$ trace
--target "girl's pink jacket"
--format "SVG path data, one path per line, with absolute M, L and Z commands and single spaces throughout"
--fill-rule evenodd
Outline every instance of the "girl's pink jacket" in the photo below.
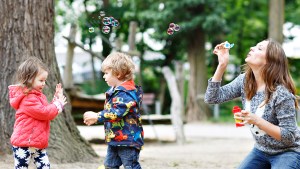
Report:
M 8 87 L 9 89 L 9 98 L 11 106 L 16 110 L 15 119 L 14 129 L 13 133 L 11 137 L 11 143 L 13 146 L 24 147 L 33 147 L 41 149 L 48 147 L 48 142 L 50 130 L 50 120 L 54 119 L 58 114 L 58 109 L 54 103 L 49 104 L 46 97 L 43 93 L 36 90 L 31 90 L 26 96 L 23 92 L 23 90 L 20 86 L 12 85 Z

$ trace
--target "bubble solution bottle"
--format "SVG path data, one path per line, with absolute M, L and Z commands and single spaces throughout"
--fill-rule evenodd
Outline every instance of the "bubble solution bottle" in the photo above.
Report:
M 241 112 L 241 108 L 238 106 L 234 106 L 232 110 L 233 114 Z M 240 127 L 244 126 L 244 124 L 240 124 L 244 121 L 236 119 L 235 118 L 236 127 Z

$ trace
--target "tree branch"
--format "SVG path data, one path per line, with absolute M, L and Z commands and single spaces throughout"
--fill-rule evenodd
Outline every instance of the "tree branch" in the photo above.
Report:
M 70 43 L 80 48 L 86 52 L 90 53 L 93 57 L 96 57 L 99 58 L 102 62 L 105 58 L 101 55 L 96 53 L 88 49 L 86 49 L 82 46 L 84 45 L 79 44 L 74 41 L 71 41 L 70 38 L 69 38 L 65 36 L 61 36 L 64 38 Z

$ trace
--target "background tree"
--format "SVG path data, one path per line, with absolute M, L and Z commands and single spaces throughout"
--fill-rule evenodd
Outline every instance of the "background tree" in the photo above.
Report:
M 285 5 L 284 0 L 269 0 L 269 22 L 268 37 L 271 38 L 275 39 L 277 41 L 282 44 L 284 39 L 283 38 L 283 33 L 284 15 L 284 7 Z
M 143 35 L 148 33 L 153 30 L 156 32 L 150 34 L 153 39 L 163 44 L 163 48 L 159 50 L 155 49 L 144 41 L 144 37 L 136 43 L 138 51 L 141 53 L 141 67 L 142 77 L 140 81 L 146 81 L 144 88 L 146 92 L 156 92 L 157 95 L 164 94 L 162 85 L 157 85 L 156 80 L 163 77 L 158 68 L 167 65 L 173 65 L 172 60 L 178 60 L 189 61 L 190 64 L 189 87 L 186 87 L 188 95 L 189 118 L 194 120 L 199 119 L 194 117 L 204 113 L 203 120 L 211 115 L 206 106 L 200 98 L 204 94 L 207 79 L 215 69 L 217 61 L 213 55 L 211 49 L 205 49 L 204 44 L 212 44 L 212 46 L 225 40 L 235 43 L 235 47 L 231 49 L 232 59 L 231 63 L 235 66 L 234 75 L 240 74 L 240 65 L 244 64 L 244 59 L 250 47 L 259 41 L 268 37 L 268 28 L 266 20 L 268 20 L 268 9 L 269 5 L 268 1 L 250 0 L 215 0 L 207 2 L 199 0 L 184 0 L 179 3 L 169 0 L 160 1 L 156 0 L 145 0 L 150 2 L 141 1 L 123 0 L 124 1 L 111 0 L 107 6 L 96 6 L 96 10 L 91 13 L 98 14 L 102 9 L 106 12 L 108 16 L 113 16 L 120 19 L 121 27 L 113 31 L 108 37 L 113 45 L 115 39 L 120 39 L 125 45 L 127 41 L 129 22 L 135 20 L 138 24 L 138 32 Z M 142 58 L 145 50 L 159 51 L 167 57 L 162 60 L 146 61 Z M 165 33 L 171 21 L 181 26 L 181 30 L 170 36 Z M 158 77 L 152 78 L 144 72 L 150 70 Z M 95 37 L 104 35 L 99 31 Z M 199 112 L 196 110 L 197 108 L 206 110 Z M 224 78 L 223 83 L 231 79 Z M 87 30 L 86 26 L 81 28 Z M 163 79 L 158 81 L 164 82 Z M 198 112 L 193 115 L 194 112 Z
M 205 92 L 207 84 L 207 78 L 206 53 L 205 44 L 207 41 L 207 34 L 214 36 L 218 35 L 224 31 L 225 21 L 222 16 L 224 5 L 221 1 L 215 0 L 211 1 L 189 0 L 177 2 L 169 0 L 154 2 L 140 15 L 151 22 L 152 26 L 155 30 L 154 38 L 161 41 L 165 41 L 165 46 L 162 51 L 167 57 L 171 55 L 173 58 L 179 58 L 188 60 L 189 66 L 189 71 L 187 109 L 187 121 L 193 121 L 206 120 L 210 115 L 208 107 L 203 101 L 203 96 Z M 179 32 L 175 32 L 174 35 L 169 36 L 166 32 L 170 23 L 177 23 L 181 28 Z
M 212 49 L 216 44 L 227 40 L 232 43 L 235 43 L 235 47 L 231 49 L 230 65 L 224 77 L 222 83 L 225 84 L 241 72 L 241 65 L 245 64 L 244 60 L 251 46 L 268 37 L 268 23 L 269 1 L 251 0 L 213 0 L 209 1 L 197 0 L 185 0 L 178 2 L 170 0 L 146 0 L 142 1 L 128 0 L 114 0 L 106 1 L 105 5 L 100 1 L 86 0 L 86 4 L 94 4 L 95 10 L 89 13 L 82 13 L 78 20 L 82 32 L 82 43 L 87 44 L 89 35 L 88 28 L 84 23 L 95 21 L 101 10 L 105 11 L 107 16 L 112 16 L 120 21 L 120 27 L 113 30 L 110 34 L 104 35 L 99 28 L 91 37 L 97 38 L 100 37 L 104 41 L 109 40 L 113 47 L 118 39 L 123 44 L 127 44 L 128 38 L 129 22 L 133 21 L 138 23 L 137 31 L 141 38 L 136 41 L 137 50 L 141 53 L 140 62 L 141 78 L 138 78 L 138 83 L 143 84 L 144 91 L 154 93 L 160 98 L 166 97 L 165 101 L 163 113 L 169 113 L 171 104 L 168 90 L 165 90 L 165 80 L 161 72 L 161 67 L 167 65 L 173 69 L 174 60 L 179 60 L 184 62 L 188 61 L 190 65 L 190 74 L 185 86 L 184 99 L 188 106 L 188 118 L 194 120 L 207 119 L 211 114 L 205 103 L 200 99 L 206 89 L 207 78 L 211 77 L 217 64 L 217 58 L 212 53 Z M 299 22 L 293 13 L 299 13 L 299 0 L 286 0 L 285 16 L 286 20 L 295 23 Z M 155 60 L 143 60 L 144 53 L 149 50 L 162 53 L 166 58 Z M 181 30 L 171 35 L 167 35 L 166 31 L 171 21 L 181 26 Z M 146 42 L 145 35 L 150 35 L 152 39 L 164 46 L 160 49 L 154 48 L 153 44 Z M 111 48 L 103 47 L 103 56 L 110 52 Z
M 250 0 L 228 0 L 222 1 L 225 7 L 222 16 L 226 22 L 223 32 L 217 36 L 209 36 L 207 41 L 211 43 L 213 48 L 217 44 L 226 40 L 236 45 L 230 50 L 230 62 L 226 72 L 222 81 L 222 85 L 226 84 L 231 81 L 242 72 L 242 65 L 245 64 L 244 60 L 251 46 L 255 45 L 257 42 L 267 38 L 267 25 L 266 21 L 268 18 L 268 1 Z M 207 61 L 208 77 L 212 77 L 214 72 L 217 67 L 218 63 L 217 57 L 212 53 L 212 50 L 208 50 L 207 53 L 208 56 Z M 239 101 L 232 101 L 225 104 L 221 104 L 219 109 L 218 116 L 227 117 L 231 118 L 231 114 L 227 113 L 231 111 L 233 105 L 236 105 L 240 103 Z
M 50 101 L 55 90 L 55 85 L 61 81 L 54 50 L 54 4 L 53 0 L 37 1 L 39 0 L 27 1 L 14 1 L 0 0 L 0 24 L 2 25 L 0 28 L 0 64 L 1 68 L 0 79 L 2 79 L 0 83 L 0 98 L 1 102 L 0 111 L 0 154 L 8 154 L 12 153 L 9 139 L 13 129 L 15 111 L 10 107 L 8 99 L 8 91 L 7 86 L 13 83 L 12 76 L 21 62 L 28 56 L 34 56 L 39 58 L 48 66 L 50 71 L 47 81 L 47 87 L 44 92 Z M 73 119 L 70 113 L 71 108 L 69 103 L 65 108 L 64 112 L 57 117 L 51 124 L 51 130 L 49 148 L 49 156 L 51 161 L 62 162 L 87 161 L 92 160 L 96 155 L 88 143 L 81 137 Z
M 288 31 L 295 27 L 300 25 L 300 21 L 298 17 L 296 17 L 300 15 L 300 0 L 285 0 L 285 22 L 289 23 L 291 25 L 288 29 Z M 300 78 L 299 73 L 300 63 L 300 59 L 294 58 L 289 58 L 290 71 L 297 88 L 298 94 L 299 96 L 300 90 Z M 289 36 L 284 39 L 286 42 L 291 41 L 296 37 L 290 36 Z M 296 57 L 298 56 L 293 56 Z

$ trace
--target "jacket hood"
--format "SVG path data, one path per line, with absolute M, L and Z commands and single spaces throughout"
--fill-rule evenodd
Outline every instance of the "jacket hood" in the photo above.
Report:
M 23 87 L 18 85 L 10 85 L 9 87 L 8 85 L 9 91 L 9 100 L 11 105 L 14 109 L 18 109 L 20 105 L 21 102 L 25 96 L 32 93 L 37 94 L 41 94 L 41 92 L 34 90 L 29 91 L 27 94 L 24 91 L 27 89 Z
M 119 86 L 121 86 L 125 88 L 125 90 L 132 90 L 136 89 L 136 88 L 135 84 L 133 80 L 129 80 L 131 81 L 126 81 Z
M 122 90 L 127 91 L 127 92 L 138 104 L 138 106 L 141 106 L 142 99 L 143 95 L 143 91 L 141 86 L 136 86 L 133 80 L 129 80 L 131 81 L 127 81 L 121 84 L 118 88 L 118 89 Z
M 115 89 L 111 88 L 105 93 L 110 96 L 111 95 L 112 95 L 115 90 L 125 91 L 127 93 L 137 102 L 140 107 L 141 104 L 143 95 L 143 91 L 141 86 L 139 86 L 135 85 L 134 81 L 132 80 L 128 80 L 130 81 L 126 81 L 121 84 L 121 85 L 116 87 Z

